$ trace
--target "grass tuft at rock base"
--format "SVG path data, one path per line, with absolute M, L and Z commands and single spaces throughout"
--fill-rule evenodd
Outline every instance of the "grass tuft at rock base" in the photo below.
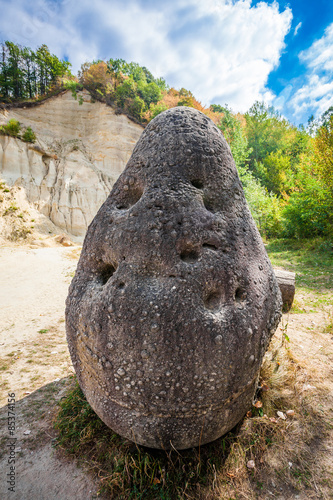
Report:
M 75 378 L 69 391 L 59 404 L 60 408 L 55 419 L 55 427 L 58 432 L 56 446 L 77 459 L 79 464 L 95 475 L 100 481 L 99 495 L 106 498 L 129 499 L 161 499 L 165 500 L 184 499 L 238 499 L 267 498 L 268 492 L 275 488 L 290 496 L 315 484 L 317 471 L 313 464 L 313 446 L 319 446 L 326 434 L 325 422 L 311 405 L 311 399 L 302 396 L 305 372 L 291 352 L 286 339 L 286 326 L 282 333 L 282 342 L 279 332 L 275 336 L 263 363 L 258 389 L 254 403 L 242 422 L 232 431 L 214 442 L 198 448 L 178 451 L 154 450 L 139 446 L 117 435 L 102 422 L 87 402 Z M 285 420 L 277 415 L 277 411 L 285 416 Z M 293 414 L 287 417 L 287 410 Z

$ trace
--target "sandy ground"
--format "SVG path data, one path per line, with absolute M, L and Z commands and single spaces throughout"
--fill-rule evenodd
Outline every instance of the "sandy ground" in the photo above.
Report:
M 53 450 L 52 441 L 54 434 L 52 427 L 52 419 L 56 403 L 61 397 L 67 385 L 69 377 L 73 372 L 65 338 L 64 309 L 69 283 L 74 272 L 79 251 L 78 247 L 64 248 L 60 247 L 44 248 L 1 247 L 0 252 L 0 292 L 1 314 L 0 332 L 1 378 L 1 450 L 3 454 L 1 461 L 0 492 L 0 499 L 25 500 L 58 500 L 87 499 L 95 498 L 97 488 L 86 474 Z M 16 485 L 15 492 L 8 491 L 7 475 L 9 471 L 8 460 L 10 447 L 6 446 L 15 438 L 16 458 Z M 8 409 L 7 403 L 8 393 L 14 393 L 16 402 L 14 410 L 16 428 L 12 437 L 7 425 Z
M 68 248 L 59 247 L 32 248 L 28 246 L 0 246 L 0 299 L 1 307 L 0 340 L 1 406 L 0 414 L 1 424 L 0 438 L 1 454 L 0 498 L 14 500 L 87 500 L 96 498 L 99 483 L 80 469 L 52 446 L 55 435 L 52 424 L 58 401 L 65 392 L 73 373 L 65 336 L 64 315 L 64 306 L 69 284 L 75 270 L 80 248 L 75 246 Z M 315 463 L 318 470 L 317 476 L 323 483 L 307 493 L 296 496 L 287 496 L 282 492 L 272 490 L 270 498 L 285 499 L 332 498 L 333 468 L 333 336 L 325 332 L 329 311 L 321 308 L 312 313 L 284 315 L 283 321 L 290 340 L 290 347 L 305 371 L 304 394 L 322 412 L 324 420 L 331 429 L 327 437 L 314 445 Z M 14 437 L 16 450 L 15 493 L 8 491 L 7 475 L 11 444 Z M 15 406 L 11 410 L 15 417 L 16 428 L 12 437 L 8 425 L 8 411 L 7 400 L 10 393 L 15 393 Z M 308 299 L 299 295 L 298 302 Z M 282 335 L 280 328 L 276 335 Z

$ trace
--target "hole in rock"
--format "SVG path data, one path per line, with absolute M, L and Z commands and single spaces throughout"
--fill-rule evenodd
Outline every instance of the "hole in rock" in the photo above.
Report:
M 180 255 L 181 260 L 188 263 L 192 263 L 198 260 L 199 256 L 199 252 L 197 250 L 191 249 L 186 249 L 182 251 Z
M 129 187 L 128 191 L 122 191 L 121 198 L 119 202 L 116 206 L 117 209 L 122 210 L 126 210 L 137 203 L 140 199 L 141 198 L 143 193 L 143 189 L 139 186 L 138 185 L 134 185 Z
M 203 187 L 203 182 L 199 179 L 195 179 L 191 181 L 191 183 L 194 187 L 198 189 L 202 189 Z
M 246 298 L 246 292 L 241 288 L 237 288 L 236 292 L 235 293 L 235 301 L 237 302 L 241 302 L 245 300 Z
M 215 251 L 219 250 L 218 249 L 218 247 L 217 246 L 212 244 L 204 243 L 203 246 L 203 248 L 205 248 Z
M 120 282 L 117 287 L 119 289 L 123 289 L 125 287 L 125 283 L 124 282 Z
M 215 290 L 216 291 L 211 291 L 207 296 L 204 301 L 205 308 L 213 311 L 217 311 L 220 307 L 221 299 L 221 293 Z
M 203 201 L 205 208 L 209 211 L 213 213 L 216 211 L 213 205 L 213 202 L 210 200 L 206 198 L 204 198 Z
M 116 270 L 116 267 L 111 264 L 106 264 L 101 268 L 100 273 L 100 275 L 102 282 L 103 285 L 105 285 L 111 277 L 112 277 Z

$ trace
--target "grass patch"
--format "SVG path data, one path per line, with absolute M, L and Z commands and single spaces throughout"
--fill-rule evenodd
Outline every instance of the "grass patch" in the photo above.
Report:
M 100 491 L 112 494 L 111 498 L 128 499 L 133 498 L 158 499 L 169 499 L 184 498 L 185 491 L 188 495 L 195 490 L 213 480 L 216 467 L 220 467 L 225 460 L 231 445 L 235 438 L 235 434 L 231 433 L 211 445 L 202 447 L 201 449 L 187 450 L 182 452 L 153 450 L 137 445 L 117 435 L 103 423 L 90 407 L 76 381 L 73 386 L 59 404 L 60 410 L 56 418 L 55 427 L 58 431 L 57 445 L 72 455 L 78 458 L 84 456 L 85 461 L 101 480 L 101 486 Z M 199 498 L 194 495 L 187 498 Z
M 3 214 L 3 216 L 5 216 L 9 214 L 15 213 L 18 209 L 18 207 L 14 204 L 13 204 L 5 210 Z
M 327 314 L 325 319 L 325 323 L 324 332 L 333 335 L 333 307 Z
M 297 298 L 295 298 L 292 305 L 291 310 L 290 308 L 290 313 L 298 314 L 302 314 L 307 313 L 307 311 L 299 301 Z
M 0 358 L 0 371 L 7 371 L 15 362 L 16 361 L 12 354 L 9 354 L 7 359 L 3 358 Z
M 296 286 L 307 291 L 320 291 L 323 289 L 333 290 L 333 244 L 326 240 L 317 238 L 310 240 L 302 240 L 286 239 L 272 240 L 266 245 L 266 249 L 273 265 L 281 267 L 288 270 L 296 272 Z

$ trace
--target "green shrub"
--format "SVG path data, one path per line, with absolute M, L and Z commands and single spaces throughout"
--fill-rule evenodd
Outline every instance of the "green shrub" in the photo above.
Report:
M 23 134 L 22 139 L 23 141 L 32 143 L 36 142 L 36 136 L 34 132 L 31 128 L 32 127 L 27 127 Z
M 122 84 L 117 87 L 116 94 L 116 101 L 118 105 L 118 106 L 123 107 L 127 99 L 133 99 L 136 97 L 136 93 L 137 85 L 133 80 L 132 78 L 127 78 Z
M 250 171 L 240 167 L 238 170 L 243 187 L 245 196 L 252 215 L 256 223 L 262 237 L 266 237 L 270 238 L 279 236 L 282 230 L 282 217 L 283 201 L 273 194 L 268 192 L 267 189 L 260 184 L 259 180 L 254 177 Z
M 130 105 L 128 109 L 131 115 L 138 119 L 139 120 L 141 120 L 142 116 L 143 111 L 144 113 L 145 107 L 145 102 L 138 96 L 136 96 L 131 105 Z
M 152 111 L 151 118 L 152 119 L 156 117 L 156 116 L 165 111 L 169 108 L 168 107 L 165 103 L 162 102 L 155 105 L 152 104 L 150 107 L 151 113 Z
M 14 119 L 10 119 L 7 124 L 0 127 L 0 131 L 5 135 L 11 136 L 14 137 L 18 137 L 21 127 L 20 123 L 16 120 Z
M 151 104 L 155 104 L 161 99 L 162 95 L 161 91 L 157 84 L 153 82 L 152 82 L 145 85 L 142 90 L 142 97 L 148 108 Z
M 309 179 L 303 191 L 294 192 L 289 199 L 289 201 L 283 212 L 284 219 L 284 228 L 283 237 L 310 238 L 316 236 L 331 236 L 333 232 L 333 204 L 331 194 L 327 188 L 317 179 Z
M 71 91 L 74 99 L 77 100 L 77 91 L 82 90 L 83 88 L 82 84 L 74 80 L 63 79 L 63 85 L 66 89 Z
M 177 106 L 181 106 L 194 107 L 193 100 L 194 99 L 190 96 L 184 96 L 179 102 L 178 100 Z

